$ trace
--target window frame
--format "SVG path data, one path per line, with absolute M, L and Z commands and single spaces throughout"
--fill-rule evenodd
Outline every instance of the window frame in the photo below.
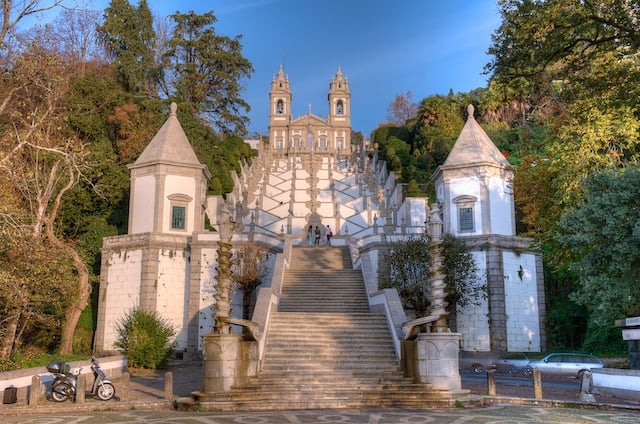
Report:
M 169 202 L 170 213 L 169 220 L 169 229 L 172 231 L 183 232 L 187 232 L 189 224 L 189 206 L 193 200 L 190 196 L 183 194 L 173 194 L 168 196 Z M 184 215 L 182 218 L 183 223 L 183 227 L 178 227 L 174 226 L 176 219 L 176 210 L 182 210 Z
M 457 224 L 458 233 L 472 233 L 476 231 L 475 206 L 477 200 L 476 196 L 466 195 L 455 197 L 454 202 L 456 206 Z

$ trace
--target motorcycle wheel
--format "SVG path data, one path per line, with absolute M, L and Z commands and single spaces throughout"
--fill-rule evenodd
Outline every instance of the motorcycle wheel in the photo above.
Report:
M 67 383 L 60 383 L 52 387 L 51 393 L 51 397 L 54 401 L 59 402 L 63 402 L 67 400 L 71 397 L 72 393 L 72 387 Z
M 100 385 L 99 385 L 97 389 L 96 395 L 100 400 L 105 401 L 110 400 L 115 394 L 115 390 L 114 386 L 110 383 L 104 383 Z

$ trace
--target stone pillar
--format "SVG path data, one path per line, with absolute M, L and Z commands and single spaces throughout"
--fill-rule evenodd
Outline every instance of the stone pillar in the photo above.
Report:
M 257 374 L 258 342 L 243 341 L 243 336 L 239 334 L 218 334 L 212 333 L 203 337 L 204 341 L 203 383 L 202 392 L 198 397 L 202 400 L 207 400 L 207 394 L 230 392 L 232 386 L 248 382 L 248 378 Z
M 414 368 L 415 374 L 414 378 L 417 383 L 429 384 L 435 390 L 453 391 L 461 389 L 461 380 L 459 372 L 459 361 L 458 357 L 460 341 L 462 336 L 458 333 L 420 333 L 415 340 L 415 349 Z

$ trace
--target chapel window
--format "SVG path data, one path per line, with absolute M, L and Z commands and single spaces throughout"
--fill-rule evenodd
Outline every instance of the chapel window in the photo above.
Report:
M 171 214 L 170 219 L 170 226 L 171 230 L 184 231 L 187 229 L 187 214 L 188 206 L 192 199 L 191 197 L 183 194 L 173 194 L 168 197 L 170 204 L 170 210 Z
M 344 104 L 342 100 L 338 100 L 336 107 L 336 114 L 341 115 L 344 113 Z
M 475 232 L 474 207 L 476 201 L 476 197 L 468 195 L 464 195 L 458 197 L 453 200 L 456 205 L 458 213 L 458 232 Z
M 276 113 L 279 114 L 283 114 L 284 112 L 284 104 L 282 100 L 278 100 L 277 102 L 276 109 Z

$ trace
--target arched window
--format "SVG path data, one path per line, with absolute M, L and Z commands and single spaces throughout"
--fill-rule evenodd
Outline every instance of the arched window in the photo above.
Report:
M 328 147 L 327 140 L 325 137 L 321 137 L 319 141 L 319 145 L 321 150 L 327 150 Z
M 276 113 L 279 114 L 283 114 L 284 112 L 284 104 L 282 100 L 280 99 L 279 99 L 276 104 Z
M 338 100 L 336 107 L 336 114 L 341 115 L 344 113 L 344 105 L 342 100 Z
M 299 137 L 295 137 L 294 140 L 294 145 L 295 149 L 300 149 L 302 148 L 301 139 Z

